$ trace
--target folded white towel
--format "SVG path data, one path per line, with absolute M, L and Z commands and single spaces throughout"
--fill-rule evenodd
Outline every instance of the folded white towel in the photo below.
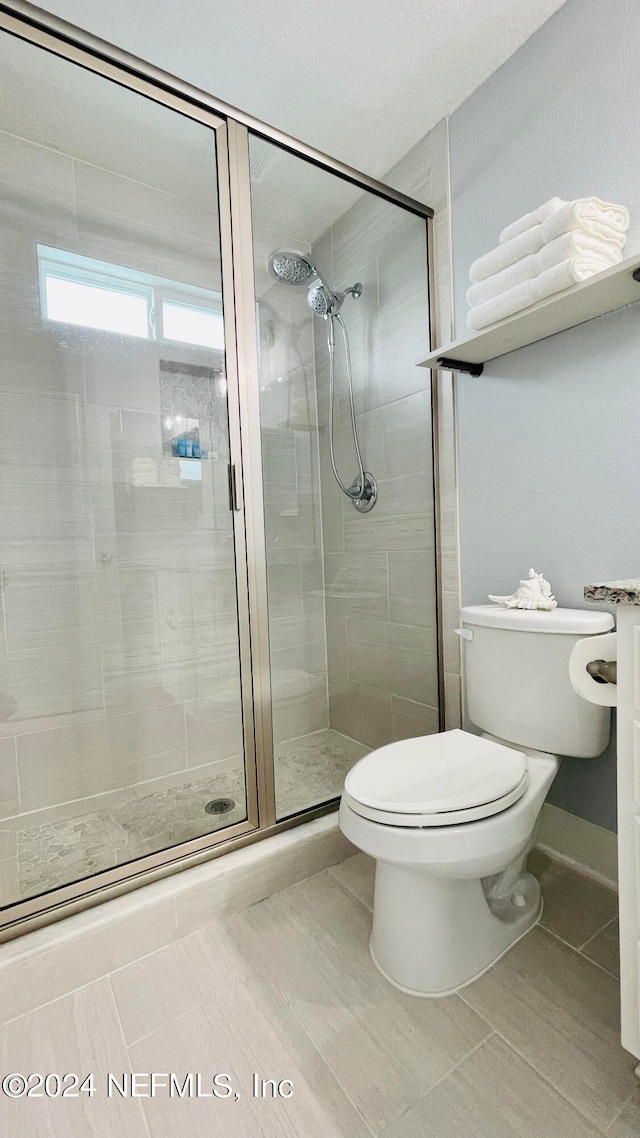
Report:
M 558 197 L 554 197 L 536 209 L 524 215 L 504 228 L 499 235 L 499 242 L 502 244 L 517 236 L 526 230 L 540 224 L 560 207 L 566 204 L 565 200 Z
M 572 228 L 582 228 L 589 232 L 596 232 L 591 226 L 601 224 L 624 231 L 628 229 L 630 220 L 628 210 L 623 206 L 603 201 L 595 197 L 579 199 L 569 202 L 555 196 L 533 211 L 523 216 L 503 229 L 499 237 L 500 244 L 505 243 L 526 230 L 544 222 L 553 215 L 562 212 L 558 222 L 561 228 L 556 228 L 556 235 Z M 569 224 L 564 224 L 568 216 Z
M 158 477 L 160 485 L 164 487 L 182 487 L 182 481 L 178 459 L 174 457 L 163 457 L 159 465 Z
M 133 458 L 131 466 L 131 471 L 132 485 L 135 487 L 149 487 L 158 485 L 158 470 L 157 463 L 149 457 L 142 456 Z
M 498 246 L 472 263 L 469 272 L 469 276 L 472 283 L 477 283 L 504 270 L 516 262 L 539 251 L 544 243 L 541 225 L 537 225 L 516 236 L 504 244 Z
M 594 219 L 579 219 L 582 215 L 573 208 L 581 203 L 567 203 L 548 217 L 543 223 L 535 225 L 498 246 L 472 263 L 469 274 L 471 281 L 476 283 L 502 271 L 523 258 L 539 252 L 545 244 L 549 244 L 559 236 L 566 232 L 581 231 L 621 250 L 626 242 L 626 229 L 620 229 Z
M 467 323 L 470 329 L 477 331 L 502 320 L 526 308 L 547 297 L 562 291 L 574 284 L 595 275 L 589 257 L 586 263 L 584 255 L 580 255 L 566 260 L 546 270 L 538 276 L 522 283 L 470 310 L 467 317 Z
M 583 254 L 585 266 L 591 263 L 594 274 L 622 261 L 622 251 L 615 245 L 576 230 L 561 235 L 535 253 L 525 257 L 497 273 L 471 286 L 468 290 L 466 296 L 470 308 L 476 307 L 523 282 L 539 275 L 547 269 L 565 260 Z
M 587 198 L 565 203 L 542 222 L 542 226 L 545 242 L 549 242 L 561 234 L 573 230 L 580 230 L 605 241 L 615 243 L 622 248 L 626 240 L 626 233 L 630 224 L 630 215 L 626 207 L 604 202 L 596 198 Z

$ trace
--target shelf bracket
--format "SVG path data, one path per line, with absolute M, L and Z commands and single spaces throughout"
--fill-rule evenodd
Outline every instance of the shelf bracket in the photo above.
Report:
M 485 364 L 460 361 L 449 357 L 443 356 L 437 358 L 437 366 L 442 369 L 465 372 L 474 377 L 478 377 L 482 375 Z

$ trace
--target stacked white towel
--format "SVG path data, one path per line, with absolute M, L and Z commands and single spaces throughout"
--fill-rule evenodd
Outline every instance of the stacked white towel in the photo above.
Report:
M 157 464 L 152 458 L 143 456 L 133 458 L 131 466 L 131 473 L 132 485 L 135 487 L 149 487 L 158 485 L 158 469 Z
M 498 247 L 473 262 L 470 271 L 472 285 L 466 294 L 470 309 L 467 320 L 470 329 L 479 330 L 620 262 L 630 221 L 628 209 L 593 197 L 566 202 L 558 198 L 553 199 L 503 229 Z

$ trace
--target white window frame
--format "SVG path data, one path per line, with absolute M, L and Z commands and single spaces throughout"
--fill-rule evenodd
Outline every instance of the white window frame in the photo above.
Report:
M 205 309 L 222 316 L 222 295 L 217 291 L 164 278 L 69 251 L 38 244 L 36 250 L 38 268 L 41 318 L 55 323 L 64 323 L 47 315 L 47 278 L 53 277 L 144 298 L 147 304 L 148 332 L 146 339 L 184 344 L 189 341 L 168 341 L 163 332 L 163 301 L 167 300 Z M 195 347 L 223 355 L 223 350 L 196 344 Z M 133 338 L 143 338 L 131 334 Z
M 155 338 L 169 342 L 182 343 L 186 341 L 172 341 L 164 335 L 164 323 L 163 302 L 167 301 L 199 308 L 210 312 L 216 315 L 222 316 L 222 299 L 220 294 L 201 289 L 195 294 L 187 294 L 179 289 L 175 282 L 170 282 L 171 288 L 164 282 L 153 287 L 153 322 L 156 333 Z M 215 351 L 219 349 L 208 349 Z

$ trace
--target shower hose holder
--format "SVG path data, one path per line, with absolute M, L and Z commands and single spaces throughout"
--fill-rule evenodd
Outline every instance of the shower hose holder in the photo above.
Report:
M 371 473 L 364 471 L 364 491 L 362 491 L 359 478 L 356 478 L 347 491 L 355 509 L 362 513 L 368 513 L 374 506 L 377 500 L 378 490 L 376 481 L 374 477 Z

